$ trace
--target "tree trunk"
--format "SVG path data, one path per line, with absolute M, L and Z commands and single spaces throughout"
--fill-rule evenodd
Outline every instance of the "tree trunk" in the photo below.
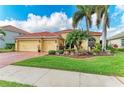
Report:
M 106 41 L 107 29 L 106 21 L 106 17 L 104 16 L 103 28 L 103 32 L 102 35 L 103 33 L 102 40 L 102 51 L 106 51 Z
M 78 45 L 76 43 L 75 47 L 76 46 L 78 53 L 80 49 Z
M 89 35 L 89 28 L 88 19 L 86 17 L 86 24 L 87 32 Z
M 86 17 L 86 23 L 87 33 L 89 36 L 89 28 L 88 19 Z M 88 41 L 87 44 L 87 51 L 89 51 Z M 89 42 L 89 39 L 88 40 Z

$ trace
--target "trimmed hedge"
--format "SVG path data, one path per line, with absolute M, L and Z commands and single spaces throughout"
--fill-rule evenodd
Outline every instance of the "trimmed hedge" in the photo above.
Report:
M 15 44 L 11 43 L 6 43 L 5 49 L 14 49 L 15 48 Z
M 117 48 L 117 51 L 124 52 L 124 48 Z
M 57 53 L 62 54 L 64 53 L 64 50 L 60 50 L 56 51 Z
M 48 53 L 50 55 L 55 55 L 56 53 L 56 51 L 54 50 L 49 50 Z

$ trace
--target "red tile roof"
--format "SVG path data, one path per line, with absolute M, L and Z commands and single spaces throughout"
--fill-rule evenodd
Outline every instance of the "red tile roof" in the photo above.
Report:
M 61 34 L 64 33 L 68 33 L 74 31 L 71 29 L 67 29 L 69 30 L 64 30 L 56 32 L 49 32 L 47 31 L 43 32 L 29 33 L 24 35 L 18 36 L 21 37 L 39 37 L 43 36 L 48 37 L 52 36 L 53 38 L 53 36 L 56 37 L 61 37 Z M 90 35 L 95 36 L 101 36 L 103 34 L 100 32 L 90 32 Z
M 100 32 L 90 32 L 90 35 L 93 36 L 101 36 L 103 34 Z
M 59 34 L 72 32 L 74 30 L 70 29 L 66 29 L 68 30 L 64 30 L 56 32 L 54 33 L 59 33 Z M 95 36 L 101 36 L 103 34 L 100 32 L 90 32 L 90 35 Z
M 56 33 L 68 33 L 74 31 L 71 29 L 66 29 L 68 30 L 63 30 L 55 32 Z
M 38 32 L 34 33 L 27 34 L 20 36 L 21 37 L 25 37 L 38 36 L 61 36 L 59 34 L 52 32 Z

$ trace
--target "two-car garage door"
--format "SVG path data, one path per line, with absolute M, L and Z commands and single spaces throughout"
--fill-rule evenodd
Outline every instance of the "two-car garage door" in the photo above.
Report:
M 18 50 L 21 51 L 38 51 L 38 49 L 39 41 L 37 40 L 19 40 L 18 45 Z

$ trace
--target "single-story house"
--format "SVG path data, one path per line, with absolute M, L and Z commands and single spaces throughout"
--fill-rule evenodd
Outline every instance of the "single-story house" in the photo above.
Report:
M 108 45 L 112 45 L 116 44 L 118 47 L 119 48 L 124 48 L 124 32 L 122 32 L 113 36 L 108 39 Z
M 1 26 L 0 29 L 2 29 L 5 33 L 7 35 L 3 36 L 1 33 L 0 38 L 0 48 L 4 48 L 8 42 L 9 45 L 10 44 L 15 44 L 15 40 L 17 36 L 26 34 L 29 33 L 21 29 L 15 27 L 11 25 L 6 25 L 8 26 Z
M 66 29 L 68 30 L 64 30 L 56 32 L 40 32 L 27 34 L 19 36 L 16 39 L 16 51 L 38 51 L 40 49 L 42 51 L 46 51 L 46 52 L 50 50 L 58 50 L 59 48 L 59 46 L 65 46 L 65 40 L 67 36 L 67 34 L 71 32 L 73 30 L 71 29 Z M 95 41 L 99 43 L 100 42 L 100 38 L 101 34 L 100 32 L 90 32 L 90 36 L 91 35 L 97 40 Z M 84 43 L 82 44 L 84 49 L 87 49 L 87 44 L 88 44 L 86 40 L 82 42 Z

